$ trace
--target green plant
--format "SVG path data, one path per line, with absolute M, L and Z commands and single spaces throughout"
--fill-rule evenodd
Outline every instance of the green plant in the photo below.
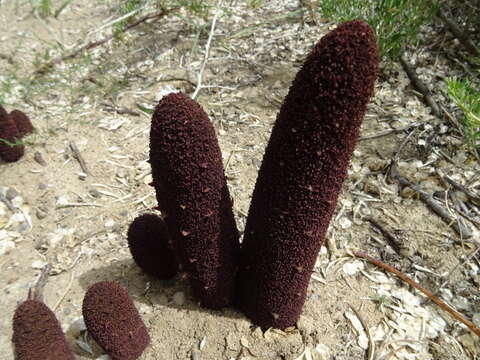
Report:
M 480 90 L 472 81 L 465 79 L 450 78 L 445 80 L 450 98 L 463 113 L 464 116 L 460 120 L 463 126 L 464 134 L 467 144 L 474 152 L 477 155 L 476 151 L 479 146 L 480 134 Z
M 406 45 L 416 43 L 421 26 L 429 22 L 433 17 L 438 7 L 429 1 L 407 0 L 368 0 L 359 2 L 355 0 L 323 0 L 318 2 L 318 8 L 324 17 L 330 18 L 336 21 L 341 22 L 357 19 L 365 20 L 375 31 L 378 38 L 379 49 L 381 55 L 391 59 L 395 59 Z
M 145 6 L 146 0 L 127 0 L 122 3 L 118 10 L 118 12 L 122 19 L 114 24 L 114 32 L 117 34 L 123 30 L 126 25 L 134 19 L 136 14 L 140 11 L 143 6 Z M 121 16 L 128 16 L 124 18 Z
M 47 17 L 53 14 L 52 6 L 52 1 L 50 0 L 41 0 L 39 9 L 40 11 L 40 15 L 44 17 Z
M 384 295 L 378 295 L 371 298 L 375 303 L 376 301 L 377 308 L 381 311 L 385 310 L 384 309 L 384 307 L 388 307 L 391 306 L 391 302 L 390 298 Z
M 246 0 L 247 5 L 252 8 L 255 9 L 260 8 L 263 4 L 263 0 Z
M 30 0 L 29 2 L 31 7 L 33 11 L 37 13 L 40 17 L 45 18 L 52 16 L 56 18 L 75 0 L 64 0 L 56 10 L 54 10 L 52 0 Z M 18 7 L 18 2 L 16 4 Z M 15 10 L 18 11 L 18 8 Z

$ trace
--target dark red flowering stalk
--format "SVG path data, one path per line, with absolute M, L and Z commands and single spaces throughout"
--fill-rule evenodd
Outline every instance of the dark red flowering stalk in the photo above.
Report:
M 20 305 L 15 312 L 13 323 L 13 336 L 12 340 L 15 347 L 15 360 L 43 360 L 47 359 L 54 360 L 73 360 L 74 356 L 69 347 L 64 334 L 59 323 L 54 314 L 44 303 L 34 300 L 27 300 Z
M 150 342 L 150 337 L 144 324 L 127 291 L 121 287 L 118 283 L 105 281 L 96 283 L 88 289 L 84 299 L 82 309 L 85 323 L 88 331 L 92 337 L 104 350 L 113 360 L 133 360 L 138 359 Z
M 257 324 L 263 327 L 285 328 L 294 325 L 300 315 L 306 296 L 309 280 L 338 198 L 366 109 L 373 92 L 379 61 L 375 36 L 371 28 L 363 21 L 352 21 L 343 24 L 323 37 L 310 53 L 296 77 L 282 106 L 273 129 L 264 157 L 253 194 L 243 242 L 239 278 L 239 303 L 242 310 Z
M 164 280 L 172 278 L 178 272 L 178 264 L 170 242 L 170 238 L 166 224 L 160 217 L 154 214 L 143 214 L 135 219 L 128 228 L 128 242 L 131 254 L 137 265 L 146 273 Z
M 13 334 L 12 341 L 14 345 L 14 358 L 17 360 L 74 360 L 74 356 L 69 347 L 61 327 L 53 312 L 43 303 L 42 297 L 42 292 L 48 276 L 49 267 L 45 267 L 34 289 L 30 289 L 28 299 L 20 304 L 16 310 L 13 319 Z
M 18 130 L 20 138 L 23 138 L 24 136 L 29 134 L 33 132 L 33 126 L 29 118 L 26 114 L 19 110 L 13 110 L 9 115 L 13 120 Z
M 23 156 L 24 152 L 24 145 L 18 143 L 21 137 L 15 124 L 3 107 L 0 104 L 0 158 L 7 162 L 14 162 L 18 160 Z
M 164 97 L 156 107 L 152 120 L 150 138 L 150 160 L 152 169 L 153 181 L 159 206 L 164 216 L 177 253 L 181 263 L 189 278 L 195 297 L 205 306 L 211 308 L 219 308 L 232 303 L 234 291 L 234 280 L 237 269 L 239 248 L 238 233 L 233 215 L 231 202 L 224 174 L 221 153 L 214 129 L 207 115 L 198 103 L 181 93 L 173 93 Z

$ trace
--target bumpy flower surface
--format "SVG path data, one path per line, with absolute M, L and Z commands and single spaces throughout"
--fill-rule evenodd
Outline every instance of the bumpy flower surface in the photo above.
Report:
M 20 137 L 23 138 L 24 136 L 33 132 L 33 126 L 29 118 L 26 114 L 19 110 L 14 110 L 9 114 L 16 126 Z
M 54 314 L 44 303 L 34 300 L 26 300 L 16 309 L 13 320 L 13 341 L 16 360 L 73 360 L 74 356 L 69 347 L 61 327 Z
M 221 153 L 214 129 L 207 115 L 198 103 L 181 93 L 173 93 L 164 97 L 156 107 L 152 120 L 150 138 L 150 159 L 154 185 L 159 206 L 164 216 L 179 259 L 188 276 L 195 297 L 205 306 L 211 308 L 220 308 L 232 302 L 235 287 L 234 280 L 238 265 L 239 244 L 238 233 L 233 215 L 231 202 L 224 174 Z
M 243 242 L 239 278 L 239 303 L 244 313 L 260 326 L 283 328 L 294 325 L 300 314 L 306 297 L 308 285 L 317 256 L 323 241 L 343 183 L 367 105 L 373 92 L 379 61 L 375 37 L 370 27 L 362 21 L 354 21 L 343 24 L 323 37 L 312 50 L 298 73 L 280 110 L 266 150 L 253 194 Z
M 85 323 L 88 331 L 92 337 L 104 350 L 113 360 L 133 360 L 138 359 L 150 342 L 150 338 L 146 328 L 139 314 L 126 290 L 121 287 L 118 283 L 105 281 L 96 283 L 88 289 L 84 299 L 82 309 Z
M 131 254 L 137 265 L 146 273 L 164 280 L 172 278 L 178 272 L 178 265 L 174 251 L 170 242 L 170 238 L 166 224 L 160 217 L 154 214 L 143 214 L 135 219 L 131 224 L 128 230 L 128 242 Z
M 16 143 L 21 137 L 15 124 L 12 119 L 0 104 L 0 159 L 1 159 L 7 162 L 14 162 L 18 160 L 23 156 L 24 152 L 24 145 Z

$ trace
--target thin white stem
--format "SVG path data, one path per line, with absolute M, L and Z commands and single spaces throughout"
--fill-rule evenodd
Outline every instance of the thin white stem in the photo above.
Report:
M 207 41 L 205 52 L 205 57 L 203 62 L 201 66 L 200 72 L 198 74 L 197 81 L 197 85 L 195 90 L 191 97 L 194 99 L 196 98 L 198 94 L 202 87 L 202 79 L 205 68 L 208 61 L 210 50 L 211 43 L 213 36 L 216 24 L 217 19 L 220 14 L 220 10 L 217 10 L 213 18 L 211 27 L 208 40 Z

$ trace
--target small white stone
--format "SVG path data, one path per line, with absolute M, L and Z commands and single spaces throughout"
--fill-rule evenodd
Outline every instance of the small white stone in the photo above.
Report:
M 60 206 L 69 204 L 69 199 L 68 195 L 61 195 L 57 197 L 57 206 Z
M 116 226 L 116 222 L 112 219 L 107 219 L 105 222 L 105 228 L 109 231 L 113 230 Z
M 364 263 L 358 260 L 354 260 L 356 261 L 345 263 L 342 268 L 343 270 L 346 274 L 351 276 L 356 274 L 359 271 L 364 269 Z
M 326 360 L 330 359 L 330 351 L 328 347 L 326 345 L 322 344 L 317 344 L 315 348 L 315 351 L 318 353 L 319 357 L 320 360 Z
M 340 217 L 339 223 L 342 229 L 347 229 L 351 227 L 352 225 L 352 221 L 351 221 L 346 217 L 342 217 L 341 219 Z
M 6 253 L 10 250 L 15 248 L 15 244 L 13 241 L 9 240 L 4 240 L 0 241 L 0 256 L 5 254 Z
M 15 197 L 11 200 L 11 204 L 16 208 L 20 208 L 21 204 L 22 206 L 24 202 L 22 197 L 21 196 L 17 196 Z
M 36 260 L 34 261 L 33 261 L 31 266 L 32 266 L 33 269 L 43 269 L 45 266 L 46 264 L 47 263 L 41 260 Z

